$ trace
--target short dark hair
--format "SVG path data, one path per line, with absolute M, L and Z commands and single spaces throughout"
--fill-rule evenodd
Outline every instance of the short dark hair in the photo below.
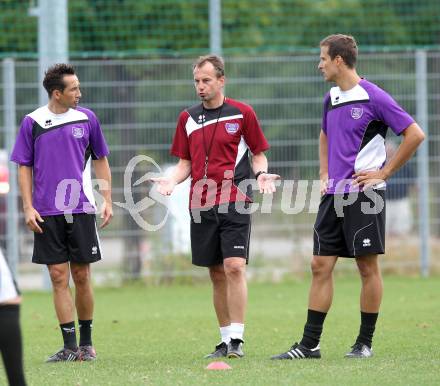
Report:
M 224 62 L 223 58 L 217 55 L 209 54 L 211 55 L 200 56 L 193 64 L 193 70 L 202 67 L 205 63 L 209 62 L 210 63 L 214 66 L 216 72 L 217 78 L 219 78 L 225 75 Z
M 60 63 L 49 67 L 45 73 L 45 76 L 43 81 L 43 85 L 46 90 L 50 99 L 54 90 L 58 90 L 63 92 L 66 86 L 63 79 L 65 75 L 75 75 L 75 70 L 73 66 L 69 64 Z
M 328 53 L 332 60 L 337 56 L 341 56 L 345 63 L 348 67 L 353 69 L 355 67 L 358 53 L 358 49 L 356 41 L 353 36 L 340 34 L 335 34 L 325 37 L 320 43 L 320 47 L 324 46 L 328 47 Z

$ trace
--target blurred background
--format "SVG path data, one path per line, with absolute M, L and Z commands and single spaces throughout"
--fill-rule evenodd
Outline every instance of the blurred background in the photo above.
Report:
M 149 227 L 141 227 L 125 205 L 128 193 L 135 204 L 150 194 L 151 185 L 132 186 L 145 173 L 166 172 L 177 160 L 168 154 L 179 112 L 197 101 L 192 82 L 192 63 L 197 56 L 213 52 L 225 56 L 227 78 L 226 95 L 247 102 L 254 107 L 271 146 L 268 156 L 271 171 L 291 181 L 291 209 L 282 208 L 280 192 L 274 195 L 271 213 L 256 212 L 253 217 L 249 278 L 261 280 L 279 280 L 288 275 L 303 275 L 307 270 L 312 251 L 312 228 L 318 200 L 312 181 L 318 178 L 318 138 L 321 126 L 322 98 L 331 85 L 325 83 L 317 70 L 320 39 L 332 33 L 352 34 L 360 47 L 358 73 L 388 91 L 417 121 L 429 135 L 416 157 L 389 181 L 388 204 L 387 254 L 382 258 L 384 271 L 402 274 L 426 275 L 440 272 L 440 186 L 439 182 L 440 110 L 440 4 L 438 0 L 158 0 L 0 0 L 0 242 L 23 288 L 43 288 L 49 285 L 40 267 L 30 264 L 33 236 L 24 225 L 16 179 L 16 165 L 7 161 L 23 116 L 48 101 L 41 82 L 44 71 L 52 63 L 68 61 L 75 65 L 80 79 L 83 97 L 81 104 L 94 110 L 99 117 L 111 151 L 109 159 L 113 175 L 113 196 L 115 216 L 111 225 L 100 233 L 104 257 L 94 268 L 96 284 L 114 284 L 137 279 L 161 283 L 198 281 L 206 279 L 206 270 L 192 267 L 190 261 L 187 204 L 187 186 L 182 186 L 166 204 L 151 200 L 139 214 Z M 131 176 L 126 173 L 127 164 L 136 154 L 150 157 L 157 165 L 145 157 L 136 166 Z M 390 133 L 387 148 L 391 154 L 401 139 Z M 338 264 L 338 270 L 354 270 L 354 264 Z M 256 195 L 256 203 L 263 198 Z

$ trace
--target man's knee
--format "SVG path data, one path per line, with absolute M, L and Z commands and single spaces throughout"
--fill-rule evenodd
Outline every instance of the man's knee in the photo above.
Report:
M 225 272 L 222 265 L 217 265 L 209 267 L 209 272 L 211 280 L 214 284 L 218 284 L 222 283 L 226 281 L 226 277 Z
M 50 276 L 52 284 L 54 289 L 62 289 L 68 287 L 69 281 L 69 269 L 67 264 L 61 264 L 59 265 L 52 265 L 48 266 Z
M 360 275 L 363 278 L 368 278 L 373 277 L 379 274 L 379 268 L 377 258 L 377 256 L 367 256 L 365 257 L 357 258 L 356 261 Z
M 245 259 L 239 258 L 228 258 L 224 260 L 224 271 L 227 278 L 239 277 L 245 274 L 245 269 L 246 263 Z
M 322 256 L 324 257 L 318 256 L 320 257 L 314 256 L 312 259 L 311 264 L 311 268 L 312 274 L 314 277 L 321 278 L 326 278 L 331 276 L 333 270 L 334 264 L 333 259 L 330 257 Z
M 89 265 L 71 265 L 71 267 L 72 277 L 75 284 L 75 286 L 81 286 L 88 285 L 90 281 L 90 272 Z

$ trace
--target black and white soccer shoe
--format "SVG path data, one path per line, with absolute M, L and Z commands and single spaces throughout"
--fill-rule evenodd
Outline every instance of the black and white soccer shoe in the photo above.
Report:
M 67 348 L 63 348 L 51 356 L 46 360 L 46 363 L 58 362 L 77 361 L 81 360 L 80 355 L 80 350 L 74 351 Z
M 227 347 L 227 357 L 230 358 L 242 358 L 244 355 L 242 348 L 244 342 L 240 339 L 231 339 Z
M 206 359 L 212 359 L 216 358 L 225 357 L 227 356 L 227 344 L 224 342 L 220 342 L 215 348 L 213 352 L 209 354 L 204 357 Z
M 271 357 L 272 360 L 282 360 L 305 359 L 317 359 L 321 358 L 320 348 L 319 343 L 314 349 L 309 349 L 302 345 L 297 343 L 295 343 L 288 351 Z
M 345 356 L 347 358 L 368 358 L 373 356 L 373 349 L 364 344 L 360 342 L 356 343 L 351 347 L 351 351 L 347 352 Z
M 96 360 L 97 354 L 96 356 L 96 351 L 93 346 L 89 345 L 81 345 L 83 346 L 79 346 L 80 358 L 81 361 L 92 361 Z

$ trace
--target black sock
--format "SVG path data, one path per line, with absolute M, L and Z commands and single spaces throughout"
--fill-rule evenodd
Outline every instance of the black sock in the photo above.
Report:
M 79 345 L 81 346 L 88 345 L 92 346 L 91 332 L 92 328 L 92 320 L 78 320 L 80 333 L 80 341 Z
M 60 324 L 60 326 L 62 333 L 64 343 L 64 347 L 74 351 L 76 351 L 78 347 L 77 346 L 76 334 L 75 325 L 74 321 L 66 323 Z
M 361 311 L 361 324 L 359 334 L 356 340 L 356 343 L 361 343 L 367 345 L 370 349 L 372 345 L 372 340 L 375 329 L 376 322 L 378 317 L 378 313 L 367 313 Z
M 2 356 L 8 379 L 10 385 L 19 386 L 26 386 L 26 382 L 24 376 L 23 365 L 22 342 L 20 324 L 19 320 L 20 308 L 19 304 L 0 306 L 0 349 Z
M 307 321 L 304 328 L 304 332 L 303 337 L 300 343 L 304 346 L 310 349 L 315 348 L 319 343 L 321 335 L 323 328 L 324 321 L 327 313 L 316 311 L 309 309 L 308 312 Z

